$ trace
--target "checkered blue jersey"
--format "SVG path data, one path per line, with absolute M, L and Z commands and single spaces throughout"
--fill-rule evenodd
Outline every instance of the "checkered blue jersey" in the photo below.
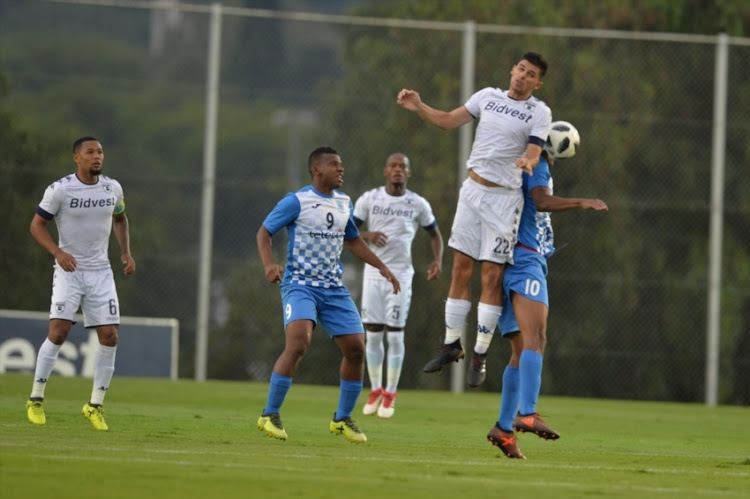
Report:
M 335 191 L 330 195 L 320 193 L 311 184 L 294 193 L 290 193 L 280 200 L 265 219 L 262 225 L 273 235 L 286 226 L 289 237 L 287 259 L 282 285 L 300 285 L 325 288 L 342 287 L 343 267 L 340 260 L 344 241 L 359 237 L 359 232 L 352 217 L 353 207 L 350 197 L 339 191 Z
M 545 256 L 549 255 L 554 252 L 554 237 L 550 213 L 537 211 L 531 192 L 534 188 L 540 186 L 549 188 L 551 194 L 553 189 L 553 182 L 548 161 L 542 156 L 531 177 L 525 172 L 522 176 L 522 189 L 524 197 L 524 204 L 519 229 L 518 242 L 535 250 Z

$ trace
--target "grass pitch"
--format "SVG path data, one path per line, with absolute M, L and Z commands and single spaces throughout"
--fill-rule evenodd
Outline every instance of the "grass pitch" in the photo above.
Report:
M 26 421 L 25 404 L 32 383 L 31 375 L 0 374 L 0 497 L 6 499 L 27 497 L 181 498 L 245 497 L 252 498 L 362 498 L 550 497 L 676 497 L 750 497 L 750 407 L 706 407 L 702 405 L 543 397 L 538 407 L 549 424 L 559 431 L 562 437 L 553 443 L 528 434 L 518 436 L 525 461 L 507 459 L 484 438 L 498 414 L 499 394 L 401 390 L 393 419 L 361 416 L 364 392 L 353 417 L 370 440 L 361 446 L 329 433 L 328 424 L 337 403 L 338 387 L 292 385 L 281 415 L 290 439 L 281 441 L 267 437 L 254 426 L 266 399 L 266 383 L 114 378 L 105 406 L 110 432 L 98 432 L 79 414 L 91 391 L 90 379 L 51 377 L 46 395 L 47 426 L 37 428 Z

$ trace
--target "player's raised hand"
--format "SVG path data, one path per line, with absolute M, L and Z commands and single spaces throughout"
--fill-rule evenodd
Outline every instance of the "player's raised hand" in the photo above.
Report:
M 398 94 L 397 99 L 397 103 L 406 109 L 412 111 L 416 111 L 421 104 L 421 99 L 419 93 L 413 90 L 407 89 L 402 89 Z

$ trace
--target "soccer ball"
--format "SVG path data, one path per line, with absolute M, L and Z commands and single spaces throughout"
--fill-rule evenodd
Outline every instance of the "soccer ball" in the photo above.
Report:
M 566 159 L 574 156 L 580 143 L 580 137 L 578 131 L 571 123 L 563 121 L 556 121 L 551 124 L 551 129 L 545 144 L 544 149 L 551 158 L 556 159 Z

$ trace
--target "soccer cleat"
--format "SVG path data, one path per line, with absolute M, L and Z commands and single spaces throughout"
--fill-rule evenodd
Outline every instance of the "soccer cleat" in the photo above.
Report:
M 443 345 L 438 355 L 427 363 L 423 369 L 425 373 L 430 373 L 440 371 L 443 366 L 455 361 L 456 362 L 464 357 L 465 353 L 462 347 L 459 339 L 450 344 Z
M 468 372 L 468 377 L 467 382 L 470 387 L 478 387 L 483 383 L 486 377 L 486 361 L 487 353 L 481 354 L 473 351 L 472 360 Z
M 396 394 L 395 392 L 391 393 L 384 390 L 383 393 L 383 399 L 382 403 L 378 409 L 377 412 L 378 417 L 386 419 L 392 417 L 395 411 L 394 407 L 395 403 Z
M 487 440 L 489 441 L 495 446 L 499 447 L 502 452 L 509 458 L 526 459 L 519 449 L 516 435 L 512 432 L 506 432 L 501 429 L 497 423 L 489 431 L 487 435 Z
M 287 439 L 287 434 L 283 427 L 280 417 L 281 416 L 277 413 L 265 415 L 261 415 L 257 422 L 258 429 L 265 432 L 270 437 L 285 440 Z
M 557 432 L 548 426 L 542 419 L 538 413 L 534 413 L 529 415 L 524 416 L 519 413 L 513 420 L 513 427 L 515 431 L 522 432 L 529 432 L 534 433 L 540 437 L 549 440 L 557 440 L 560 436 Z
M 329 428 L 330 432 L 339 435 L 344 435 L 351 443 L 365 443 L 367 440 L 366 434 L 362 433 L 350 417 L 344 418 L 338 421 L 335 419 L 336 414 L 334 411 L 334 418 L 330 423 Z
M 46 425 L 46 418 L 43 401 L 39 400 L 29 400 L 26 402 L 27 416 L 31 423 L 37 425 Z
M 366 403 L 363 408 L 363 415 L 371 415 L 376 413 L 383 399 L 383 396 L 385 392 L 383 388 L 379 388 L 378 390 L 371 390 Z
M 81 411 L 83 416 L 91 422 L 93 426 L 96 430 L 100 430 L 107 431 L 108 427 L 107 423 L 105 422 L 103 409 L 101 406 L 93 406 L 86 402 Z

